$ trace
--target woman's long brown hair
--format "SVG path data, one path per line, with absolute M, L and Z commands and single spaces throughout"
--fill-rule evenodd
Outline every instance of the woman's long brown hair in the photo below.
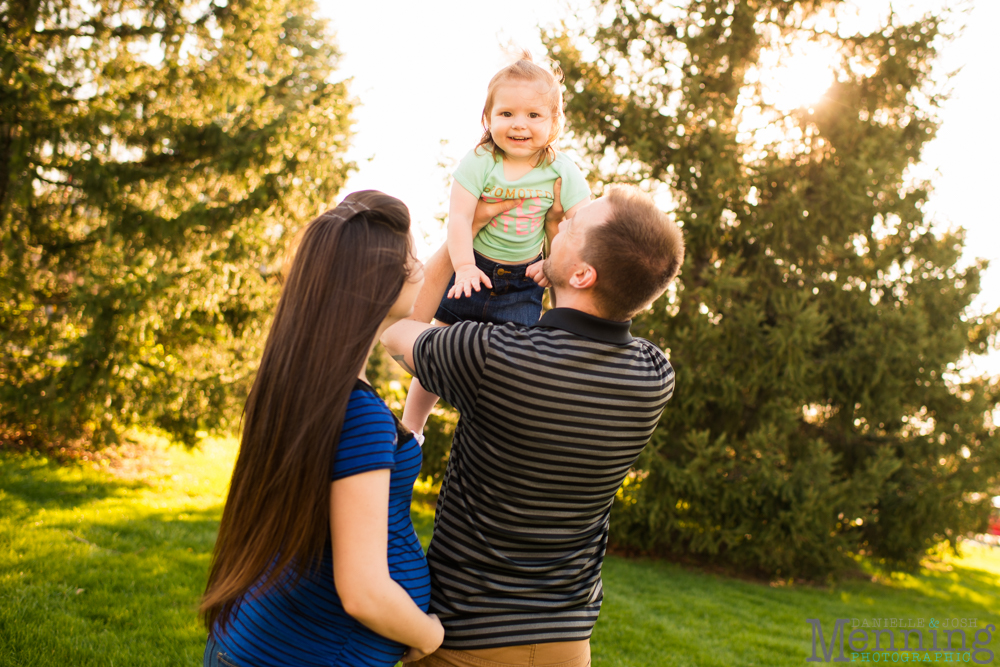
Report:
M 400 200 L 372 190 L 352 193 L 338 206 L 315 219 L 305 228 L 293 256 L 257 374 L 243 411 L 241 443 L 215 547 L 207 587 L 200 608 L 207 627 L 227 624 L 235 603 L 264 576 L 262 592 L 290 565 L 296 577 L 318 564 L 329 536 L 329 505 L 332 468 L 349 397 L 378 329 L 406 282 L 410 246 L 408 209 Z

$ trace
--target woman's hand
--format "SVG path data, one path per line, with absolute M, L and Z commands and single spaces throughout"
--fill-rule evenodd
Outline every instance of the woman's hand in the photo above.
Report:
M 401 660 L 404 664 L 417 661 L 434 652 L 439 648 L 443 641 L 444 637 L 444 629 L 438 617 L 434 613 L 427 616 L 435 622 L 435 632 L 428 638 L 428 642 L 422 646 L 418 647 L 410 647 L 403 656 Z

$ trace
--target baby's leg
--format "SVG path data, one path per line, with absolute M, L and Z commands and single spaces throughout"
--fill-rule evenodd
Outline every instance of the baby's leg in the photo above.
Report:
M 423 388 L 415 376 L 411 382 L 407 395 L 401 421 L 406 428 L 418 434 L 422 433 L 428 417 L 439 397 Z
M 407 395 L 401 420 L 404 426 L 415 433 L 422 434 L 427 420 L 439 397 L 423 388 L 418 379 L 413 376 Z M 434 321 L 435 326 L 450 326 L 438 321 Z

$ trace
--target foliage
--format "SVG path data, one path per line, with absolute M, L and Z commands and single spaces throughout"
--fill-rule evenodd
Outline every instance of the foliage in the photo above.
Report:
M 115 440 L 124 428 L 139 422 L 157 426 L 190 443 L 197 429 L 223 424 L 245 395 L 277 290 L 274 274 L 288 235 L 324 208 L 341 185 L 350 166 L 340 159 L 348 140 L 352 105 L 343 82 L 333 81 L 339 56 L 310 0 L 245 0 L 165 3 L 154 0 L 29 0 L 0 3 L 0 296 L 0 427 L 10 436 L 62 441 L 91 436 L 95 445 Z
M 424 431 L 425 439 L 423 447 L 423 461 L 420 476 L 424 478 L 429 478 L 434 484 L 440 484 L 443 480 L 446 469 L 452 441 L 458 420 L 458 412 L 441 399 L 428 418 Z
M 847 33 L 834 21 L 840 2 L 693 0 L 685 4 L 613 0 L 598 3 L 599 25 L 589 31 L 566 28 L 547 34 L 547 45 L 566 73 L 567 121 L 599 187 L 616 181 L 639 182 L 652 191 L 668 191 L 688 248 L 679 283 L 635 323 L 632 330 L 669 349 L 677 374 L 677 392 L 616 506 L 611 535 L 620 546 L 647 551 L 688 553 L 777 576 L 818 575 L 844 564 L 852 551 L 911 565 L 933 543 L 985 527 L 990 493 L 1000 489 L 1000 438 L 989 416 L 1000 395 L 997 381 L 957 374 L 969 355 L 983 354 L 995 340 L 1000 316 L 970 311 L 984 263 L 962 266 L 962 230 L 939 231 L 922 211 L 929 187 L 908 175 L 937 126 L 935 112 L 942 98 L 930 78 L 945 19 L 931 14 L 908 24 L 893 16 L 871 33 Z M 785 112 L 768 103 L 760 82 L 762 54 L 777 52 L 787 59 L 798 39 L 819 42 L 838 55 L 837 79 L 819 104 Z

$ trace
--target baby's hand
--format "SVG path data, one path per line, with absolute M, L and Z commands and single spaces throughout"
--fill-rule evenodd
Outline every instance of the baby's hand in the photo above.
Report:
M 448 291 L 447 298 L 459 298 L 463 295 L 470 298 L 473 288 L 476 292 L 480 290 L 480 283 L 488 288 L 492 289 L 492 284 L 488 276 L 473 263 L 456 267 L 454 286 Z
M 544 260 L 540 260 L 526 267 L 526 276 L 534 280 L 540 287 L 550 287 L 550 282 L 544 274 L 543 269 Z

